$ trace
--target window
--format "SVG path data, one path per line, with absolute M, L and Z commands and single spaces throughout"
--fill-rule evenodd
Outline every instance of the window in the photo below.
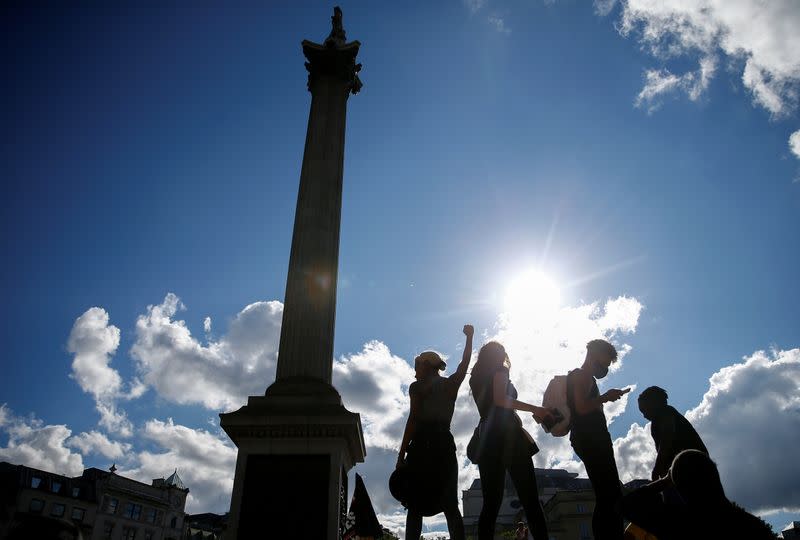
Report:
M 115 514 L 117 510 L 118 504 L 118 499 L 105 496 L 105 511 L 110 514 Z
M 85 514 L 85 509 L 80 508 L 76 507 L 73 507 L 71 514 L 71 519 L 75 521 L 83 521 Z
M 591 538 L 590 528 L 587 522 L 583 522 L 579 524 L 579 531 L 580 537 L 579 535 L 580 540 L 590 540 Z
M 578 503 L 577 506 L 577 513 L 587 513 L 587 509 L 585 505 L 580 503 Z
M 58 493 L 60 490 L 62 485 L 60 481 L 53 480 L 51 484 L 51 489 L 53 493 Z
M 112 538 L 114 528 L 114 524 L 112 523 L 107 522 L 104 524 L 103 535 L 103 539 L 106 540 L 111 540 Z
M 78 497 L 80 494 L 80 488 L 78 487 L 73 487 L 72 490 L 72 497 Z
M 129 518 L 135 520 L 140 520 L 141 514 L 142 506 L 137 504 L 127 503 L 123 512 L 124 517 Z
M 149 531 L 149 530 L 144 532 L 144 540 L 153 540 L 154 535 L 153 531 Z
M 56 517 L 60 517 L 64 515 L 65 509 L 65 505 L 57 503 L 53 503 L 51 510 L 51 515 Z
M 34 476 L 31 479 L 31 487 L 35 489 L 36 488 L 38 488 L 41 483 L 42 479 L 40 477 Z
M 177 522 L 177 517 L 172 517 L 171 521 L 170 522 L 170 527 L 172 528 L 176 528 Z
M 156 510 L 153 508 L 147 508 L 145 511 L 145 521 L 152 524 L 155 523 L 156 517 Z
M 123 527 L 123 529 L 122 540 L 135 540 L 136 534 L 136 529 L 131 527 Z
M 31 512 L 38 513 L 42 511 L 44 507 L 44 501 L 40 499 L 33 499 L 30 501 L 29 510 Z

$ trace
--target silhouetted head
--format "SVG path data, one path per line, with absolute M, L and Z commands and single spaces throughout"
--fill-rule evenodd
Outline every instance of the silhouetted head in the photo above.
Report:
M 670 469 L 671 480 L 684 501 L 689 506 L 699 507 L 714 505 L 727 501 L 716 464 L 712 461 L 708 455 L 701 451 L 692 449 L 680 452 L 674 459 Z
M 595 378 L 600 379 L 606 376 L 609 370 L 610 365 L 617 360 L 617 352 L 614 346 L 606 340 L 596 339 L 588 342 L 586 346 L 587 350 L 585 363 L 588 363 L 592 373 Z
M 483 345 L 479 351 L 476 362 L 472 370 L 470 380 L 491 376 L 500 367 L 510 368 L 510 362 L 504 346 L 496 341 L 489 341 Z
M 434 351 L 425 351 L 416 357 L 414 362 L 415 366 L 415 377 L 418 381 L 424 379 L 446 368 L 446 364 L 439 354 Z
M 502 366 L 510 369 L 510 361 L 504 346 L 498 342 L 494 341 L 490 341 L 483 345 L 479 351 L 475 367 L 479 367 L 494 370 Z
M 638 403 L 639 409 L 644 417 L 648 420 L 653 420 L 657 412 L 667 406 L 668 393 L 665 390 L 657 386 L 651 386 L 644 390 L 640 395 L 638 399 Z

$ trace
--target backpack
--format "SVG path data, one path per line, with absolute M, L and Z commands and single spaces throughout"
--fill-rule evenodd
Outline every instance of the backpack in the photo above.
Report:
M 571 426 L 571 412 L 568 402 L 567 394 L 568 390 L 567 375 L 556 375 L 550 381 L 544 393 L 543 398 L 542 407 L 550 409 L 554 409 L 559 413 L 553 423 L 543 422 L 542 425 L 545 431 L 556 437 L 561 437 L 566 435 L 570 432 Z

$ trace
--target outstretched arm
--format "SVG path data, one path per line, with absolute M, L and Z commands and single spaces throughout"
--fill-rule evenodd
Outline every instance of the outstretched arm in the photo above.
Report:
M 457 394 L 459 388 L 465 378 L 471 356 L 473 340 L 474 329 L 472 325 L 464 325 L 463 329 L 466 339 L 461 361 L 456 370 L 448 379 L 450 382 L 450 390 L 453 395 Z
M 504 370 L 498 372 L 494 375 L 493 384 L 493 398 L 495 406 L 504 408 L 517 410 L 531 413 L 538 424 L 547 416 L 552 414 L 550 410 L 521 401 L 514 399 L 507 395 L 507 388 L 509 379 L 508 373 Z
M 397 460 L 397 466 L 400 466 L 405 460 L 407 449 L 410 442 L 413 438 L 416 426 L 416 419 L 418 414 L 419 402 L 419 398 L 417 392 L 409 391 L 410 397 L 410 412 L 406 424 Z

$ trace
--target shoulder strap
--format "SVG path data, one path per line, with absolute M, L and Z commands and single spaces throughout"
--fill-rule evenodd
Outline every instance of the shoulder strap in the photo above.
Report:
M 574 397 L 574 389 L 572 380 L 572 376 L 575 370 L 568 372 L 566 379 L 566 399 L 571 415 L 575 416 Z

